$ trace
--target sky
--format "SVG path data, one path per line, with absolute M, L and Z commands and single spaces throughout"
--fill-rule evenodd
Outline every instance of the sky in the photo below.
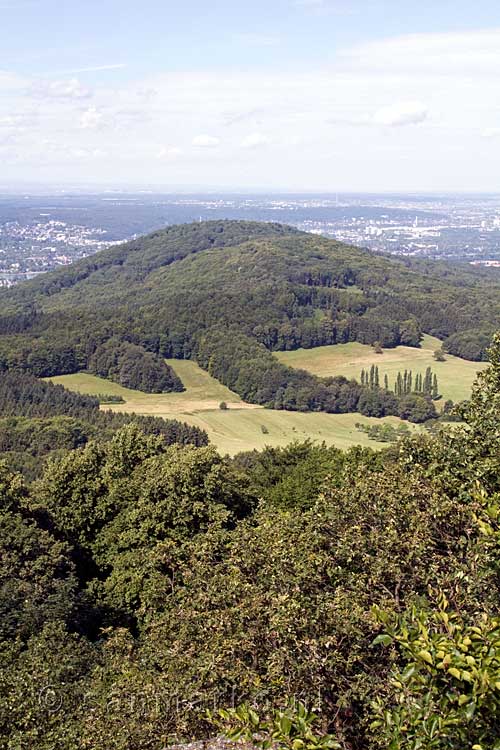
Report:
M 3 186 L 29 184 L 184 190 L 423 192 L 500 192 L 500 7 L 497 0 L 411 0 L 194 0 L 0 0 L 0 181 Z

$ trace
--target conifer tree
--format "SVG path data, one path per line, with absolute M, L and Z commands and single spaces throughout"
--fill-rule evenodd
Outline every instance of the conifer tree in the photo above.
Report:
M 427 367 L 425 375 L 423 385 L 423 393 L 426 395 L 431 395 L 432 389 L 432 372 L 431 367 Z
M 374 386 L 375 388 L 379 388 L 380 383 L 379 380 L 379 370 L 378 366 L 375 366 L 374 375 Z
M 375 367 L 373 364 L 370 369 L 369 384 L 370 388 L 373 389 L 375 384 Z
M 403 394 L 406 394 L 407 392 L 407 370 L 405 369 L 403 377 Z
M 403 380 L 401 374 L 401 372 L 398 372 L 398 373 L 395 385 L 395 393 L 398 397 L 399 396 L 403 395 Z
M 389 385 L 388 376 L 386 373 L 384 376 L 384 386 L 385 390 L 389 391 Z
M 437 375 L 435 374 L 433 375 L 432 390 L 432 397 L 433 399 L 437 399 L 439 395 L 438 384 Z

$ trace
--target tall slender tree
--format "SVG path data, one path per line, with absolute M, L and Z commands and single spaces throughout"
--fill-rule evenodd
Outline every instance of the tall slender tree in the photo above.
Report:
M 374 388 L 375 380 L 375 367 L 373 364 L 370 369 L 369 380 L 369 386 L 372 390 Z
M 432 389 L 432 371 L 430 365 L 426 370 L 424 379 L 423 384 L 423 393 L 426 395 L 431 395 Z
M 437 376 L 436 374 L 433 375 L 432 388 L 432 394 L 431 394 L 433 399 L 437 399 L 439 395 L 438 383 Z
M 398 397 L 399 396 L 403 395 L 403 379 L 401 373 L 402 372 L 398 372 L 395 385 L 395 393 Z

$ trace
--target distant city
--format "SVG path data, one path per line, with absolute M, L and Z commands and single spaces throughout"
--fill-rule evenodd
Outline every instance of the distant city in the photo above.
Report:
M 500 267 L 500 195 L 364 195 L 360 194 L 306 195 L 169 195 L 150 193 L 128 193 L 33 195 L 11 195 L 0 193 L 0 286 L 9 286 L 60 266 L 64 266 L 107 247 L 163 227 L 179 223 L 222 218 L 281 222 L 292 225 L 304 231 L 337 239 L 343 242 L 385 253 L 466 262 L 477 265 Z

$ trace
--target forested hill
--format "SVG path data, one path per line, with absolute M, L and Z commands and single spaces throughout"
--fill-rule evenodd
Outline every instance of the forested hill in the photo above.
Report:
M 271 351 L 352 341 L 392 347 L 401 344 L 417 346 L 422 331 L 440 337 L 451 353 L 480 360 L 500 319 L 500 275 L 469 268 L 383 256 L 276 224 L 224 221 L 171 227 L 98 254 L 0 294 L 0 369 L 24 370 L 43 377 L 86 369 L 145 390 L 175 390 L 182 386 L 161 362 L 163 357 L 193 358 L 246 399 L 279 408 L 349 411 L 358 408 L 360 399 L 374 398 L 338 378 L 320 379 L 279 365 Z M 364 408 L 366 413 L 398 413 L 399 406 L 388 402 Z

